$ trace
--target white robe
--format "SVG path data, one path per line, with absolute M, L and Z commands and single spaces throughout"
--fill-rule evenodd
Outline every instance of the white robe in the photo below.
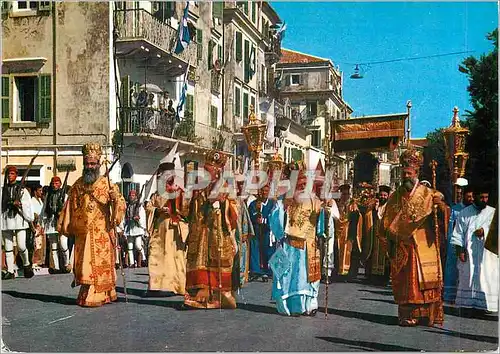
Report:
M 23 189 L 21 193 L 21 197 L 20 199 L 22 207 L 22 216 L 17 212 L 14 218 L 10 218 L 6 215 L 9 213 L 5 210 L 2 214 L 2 230 L 23 230 L 29 228 L 28 222 L 32 222 L 34 218 L 33 211 L 30 194 L 27 189 Z
M 122 227 L 124 230 L 124 235 L 127 237 L 131 236 L 129 237 L 141 236 L 145 234 L 146 226 L 146 213 L 142 203 L 140 204 L 138 215 L 139 213 L 139 219 L 137 223 L 135 222 L 131 223 L 130 221 L 125 221 L 125 218 L 122 222 Z
M 332 199 L 333 203 L 330 209 L 328 223 L 328 233 L 326 242 L 328 242 L 328 254 L 325 252 L 323 260 L 323 269 L 328 273 L 328 277 L 332 275 L 334 267 L 334 258 L 335 236 L 335 220 L 340 220 L 340 213 L 336 201 Z M 327 267 L 327 261 L 328 263 L 328 270 Z
M 451 240 L 451 244 L 460 246 L 466 249 L 466 262 L 457 261 L 457 266 L 459 278 L 456 300 L 456 305 L 460 307 L 473 308 L 491 311 L 495 312 L 498 311 L 498 283 L 499 279 L 498 260 L 498 256 L 489 251 L 484 248 L 485 239 L 494 216 L 495 208 L 488 206 L 480 212 L 473 204 L 461 211 L 458 216 Z M 484 230 L 484 237 L 480 239 L 472 233 L 476 230 L 481 228 Z

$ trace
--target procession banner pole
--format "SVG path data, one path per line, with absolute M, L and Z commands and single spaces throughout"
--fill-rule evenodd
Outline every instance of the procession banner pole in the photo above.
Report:
M 440 243 L 439 230 L 437 205 L 434 203 L 433 208 L 434 228 L 435 234 L 436 250 L 438 269 L 438 279 L 439 287 L 442 288 L 441 281 L 441 268 L 439 250 L 440 252 Z M 433 189 L 436 190 L 436 174 L 437 162 L 433 159 L 430 164 L 432 171 L 432 181 Z
M 126 280 L 126 276 L 123 267 L 122 259 L 121 254 L 121 249 L 118 240 L 118 233 L 115 225 L 113 219 L 113 207 L 111 202 L 110 205 L 110 222 L 113 228 L 115 240 L 114 239 L 115 243 L 114 246 L 118 249 L 119 253 L 119 263 L 120 271 L 122 276 L 124 291 L 125 298 L 125 302 L 128 303 L 127 292 Z M 112 187 L 109 174 L 107 154 L 104 163 L 105 161 L 106 173 L 106 174 L 110 191 Z M 111 239 L 113 245 L 113 240 L 111 237 Z

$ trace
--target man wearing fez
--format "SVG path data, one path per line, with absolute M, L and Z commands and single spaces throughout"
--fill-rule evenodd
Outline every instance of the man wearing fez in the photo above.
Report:
M 24 268 L 24 277 L 31 278 L 34 274 L 29 259 L 29 254 L 26 243 L 27 231 L 29 224 L 34 220 L 34 216 L 31 201 L 31 197 L 29 191 L 16 182 L 18 172 L 16 166 L 7 166 L 5 173 L 5 180 L 2 191 L 2 234 L 6 258 L 7 271 L 2 277 L 3 280 L 14 279 L 14 267 L 15 259 L 13 250 L 14 246 L 14 236 L 16 239 L 18 252 L 21 256 Z
M 116 185 L 110 186 L 107 177 L 100 176 L 101 158 L 101 146 L 97 143 L 86 143 L 82 149 L 84 166 L 82 175 L 73 185 L 69 193 L 68 199 L 59 217 L 57 228 L 58 233 L 75 238 L 75 264 L 74 273 L 76 286 L 81 285 L 77 300 L 78 305 L 88 307 L 96 307 L 117 300 L 116 287 L 116 275 L 114 267 L 115 259 L 114 247 L 116 243 L 115 227 L 121 223 L 125 214 L 126 204 Z
M 51 180 L 50 184 L 44 204 L 42 212 L 42 218 L 45 231 L 50 243 L 51 255 L 49 270 L 50 274 L 60 272 L 65 273 L 69 273 L 71 270 L 68 242 L 67 236 L 58 233 L 56 228 L 60 212 L 62 211 L 66 199 L 66 192 L 62 188 L 61 180 L 58 176 L 54 176 Z M 59 245 L 60 243 L 63 259 L 63 267 L 60 267 L 59 262 L 59 255 L 58 253 Z
M 235 235 L 238 215 L 234 205 L 225 193 L 219 193 L 218 189 L 222 175 L 228 156 L 221 152 L 212 150 L 206 154 L 204 168 L 211 178 L 209 184 L 205 189 L 194 195 L 190 202 L 189 215 L 189 227 L 187 260 L 186 291 L 184 303 L 188 307 L 209 309 L 220 308 L 235 309 L 237 303 L 233 292 L 232 279 L 233 261 L 237 251 L 237 245 Z
M 417 178 L 422 162 L 422 158 L 419 152 L 410 148 L 401 154 L 400 159 L 402 170 L 402 184 L 389 198 L 382 220 L 382 236 L 386 240 L 391 263 L 391 273 L 392 287 L 395 301 L 398 305 L 399 326 L 409 326 L 442 324 L 444 319 L 442 299 L 442 281 L 440 252 L 438 243 L 442 234 L 446 232 L 447 221 L 446 206 L 442 200 L 442 194 L 420 183 Z M 435 216 L 438 221 L 438 236 L 435 227 Z M 438 207 L 434 216 L 434 206 Z

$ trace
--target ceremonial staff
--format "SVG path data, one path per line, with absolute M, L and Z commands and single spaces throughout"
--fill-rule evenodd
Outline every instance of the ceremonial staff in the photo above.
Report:
M 119 243 L 116 238 L 118 237 L 118 233 L 113 218 L 114 212 L 112 203 L 110 203 L 110 222 L 112 226 L 114 232 L 115 242 L 113 242 L 113 238 L 111 238 L 112 245 L 116 247 L 119 251 L 121 251 Z M 127 295 L 126 278 L 121 257 L 121 254 L 119 254 L 119 264 L 121 275 L 122 275 L 124 291 L 125 299 L 126 304 L 128 301 Z M 108 170 L 108 162 L 107 155 L 104 161 L 106 170 L 106 174 L 109 188 L 111 191 L 112 187 L 109 174 L 110 170 L 109 168 Z
M 443 287 L 442 286 L 441 281 L 441 268 L 439 250 L 440 252 L 440 238 L 439 234 L 438 213 L 438 205 L 433 203 L 433 211 L 434 227 L 435 235 L 436 249 L 436 253 L 438 268 L 438 274 L 437 272 L 438 278 L 439 288 Z M 436 190 L 436 174 L 437 162 L 433 159 L 430 164 L 432 171 L 432 185 L 434 190 Z

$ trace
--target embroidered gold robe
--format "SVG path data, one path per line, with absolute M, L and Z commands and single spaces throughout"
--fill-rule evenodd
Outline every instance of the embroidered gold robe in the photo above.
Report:
M 183 201 L 183 192 L 177 198 L 168 200 L 157 194 L 152 195 L 150 203 L 146 207 L 148 230 L 150 236 L 148 265 L 149 275 L 149 290 L 169 291 L 181 295 L 185 295 L 186 275 L 186 241 L 188 233 L 188 224 L 181 218 L 187 214 L 188 209 Z M 172 211 L 172 215 L 162 210 L 162 207 L 168 207 Z
M 111 186 L 119 198 L 113 204 L 113 215 L 111 215 L 109 193 L 110 189 L 107 178 L 100 176 L 93 185 L 85 185 L 80 177 L 72 186 L 67 200 L 58 220 L 57 231 L 62 234 L 75 238 L 74 260 L 75 264 L 74 268 L 75 284 L 81 286 L 77 301 L 80 306 L 100 306 L 105 303 L 116 300 L 117 296 L 115 288 L 116 282 L 114 245 L 117 239 L 114 233 L 114 227 L 120 224 L 125 214 L 126 204 L 116 185 Z
M 411 195 L 406 196 L 402 187 L 392 194 L 388 201 L 381 225 L 383 234 L 387 240 L 391 265 L 391 276 L 393 292 L 396 303 L 399 305 L 398 314 L 400 321 L 409 320 L 427 320 L 427 325 L 442 324 L 444 317 L 441 297 L 443 280 L 442 276 L 440 252 L 437 246 L 433 214 L 433 198 L 437 191 L 422 185 L 417 185 Z M 446 206 L 442 202 L 438 207 L 438 222 L 441 235 L 447 231 Z
M 353 259 L 353 247 L 360 251 L 362 248 L 362 217 L 353 218 L 360 215 L 357 211 L 349 211 L 350 205 L 344 205 L 339 207 L 340 219 L 335 221 L 335 234 L 338 250 L 338 274 L 343 276 L 348 275 L 351 267 L 351 262 Z
M 233 248 L 236 244 L 234 232 L 237 226 L 237 213 L 233 203 L 227 199 L 216 201 L 208 200 L 207 191 L 202 191 L 193 197 L 190 204 L 186 283 L 185 305 L 197 308 L 236 308 L 236 300 L 232 292 L 232 271 L 235 252 Z

